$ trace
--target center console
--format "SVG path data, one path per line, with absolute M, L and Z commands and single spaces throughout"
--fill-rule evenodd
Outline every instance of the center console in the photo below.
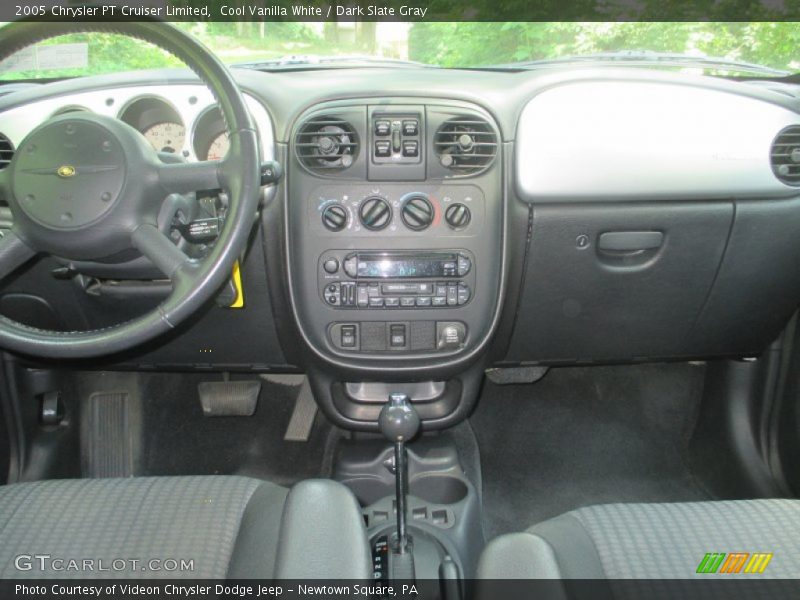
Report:
M 500 132 L 491 116 L 480 107 L 456 101 L 380 98 L 331 102 L 316 106 L 300 115 L 292 129 L 285 209 L 289 289 L 299 331 L 321 374 L 312 381 L 318 402 L 338 426 L 375 431 L 377 414 L 388 390 L 379 386 L 374 398 L 364 392 L 374 383 L 419 385 L 421 394 L 406 386 L 412 402 L 419 403 L 424 429 L 446 426 L 466 395 L 478 392 L 457 379 L 477 358 L 496 324 L 504 270 L 504 215 L 502 191 L 502 148 Z M 441 390 L 441 396 L 429 397 L 433 388 Z

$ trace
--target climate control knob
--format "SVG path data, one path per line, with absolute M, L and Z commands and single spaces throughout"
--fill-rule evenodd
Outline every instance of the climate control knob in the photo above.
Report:
M 322 214 L 322 220 L 323 224 L 328 230 L 336 232 L 343 230 L 347 223 L 347 212 L 345 208 L 338 204 L 332 204 L 325 208 Z
M 387 200 L 381 197 L 374 196 L 366 199 L 362 202 L 359 208 L 359 216 L 362 224 L 368 229 L 374 231 L 383 229 L 390 223 L 392 216 L 392 210 Z
M 445 213 L 445 220 L 451 228 L 457 230 L 465 228 L 471 222 L 471 213 L 468 207 L 461 203 L 455 203 L 448 207 Z
M 434 210 L 429 200 L 423 195 L 413 195 L 404 201 L 401 211 L 401 217 L 404 224 L 410 229 L 416 231 L 421 231 L 429 227 L 433 220 L 434 216 Z

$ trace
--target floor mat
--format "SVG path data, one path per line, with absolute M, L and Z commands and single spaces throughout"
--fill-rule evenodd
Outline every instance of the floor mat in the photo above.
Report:
M 481 456 L 485 529 L 489 539 L 501 533 L 519 531 L 548 518 L 582 506 L 612 502 L 704 500 L 709 498 L 693 478 L 685 461 L 687 441 L 702 394 L 704 366 L 686 363 L 553 369 L 536 384 L 497 386 L 487 381 L 471 423 L 477 437 Z
M 201 375 L 143 374 L 144 440 L 144 475 L 237 474 L 266 479 L 282 485 L 290 485 L 302 479 L 329 475 L 329 454 L 338 432 L 319 413 L 307 442 L 284 441 L 283 437 L 290 419 L 299 387 L 263 380 L 255 414 L 250 417 L 204 417 L 196 386 L 201 381 L 221 380 L 213 374 Z

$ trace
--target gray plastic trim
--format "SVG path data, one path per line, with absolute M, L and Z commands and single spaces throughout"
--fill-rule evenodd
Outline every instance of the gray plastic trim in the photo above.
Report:
M 583 81 L 556 85 L 534 96 L 523 109 L 518 125 L 515 176 L 520 197 L 528 201 L 613 200 L 663 198 L 695 199 L 727 197 L 793 195 L 797 190 L 776 179 L 770 165 L 770 147 L 777 133 L 786 126 L 800 124 L 800 115 L 781 106 L 719 90 L 665 82 L 605 81 Z

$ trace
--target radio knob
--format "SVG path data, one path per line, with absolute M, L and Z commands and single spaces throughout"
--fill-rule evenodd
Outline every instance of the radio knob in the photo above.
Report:
M 367 229 L 375 231 L 383 229 L 390 223 L 392 215 L 392 211 L 388 202 L 383 198 L 374 196 L 366 199 L 361 203 L 359 210 L 359 215 L 361 222 Z
M 347 212 L 345 208 L 337 203 L 326 207 L 322 214 L 322 220 L 323 224 L 328 230 L 336 232 L 340 231 L 345 228 L 347 221 Z
M 414 195 L 405 201 L 402 208 L 401 215 L 404 224 L 410 229 L 416 231 L 421 231 L 429 227 L 433 220 L 434 214 L 434 210 L 429 200 L 424 195 Z
M 468 207 L 461 203 L 457 203 L 448 207 L 445 213 L 445 220 L 451 228 L 457 230 L 465 228 L 471 222 L 471 213 Z

